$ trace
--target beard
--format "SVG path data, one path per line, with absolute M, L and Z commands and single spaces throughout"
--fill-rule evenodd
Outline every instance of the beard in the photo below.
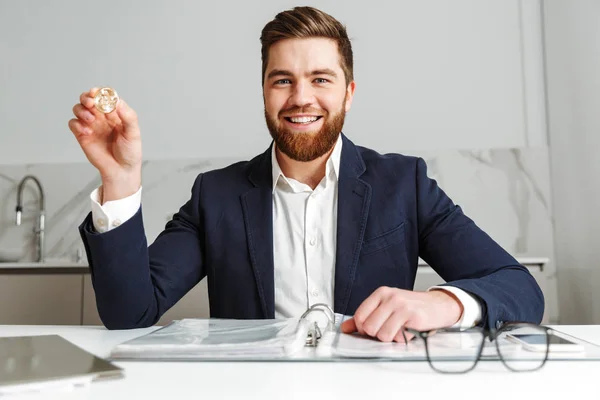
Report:
M 341 108 L 336 114 L 330 114 L 326 111 L 309 108 L 296 107 L 278 112 L 277 118 L 273 118 L 265 109 L 265 113 L 266 123 L 270 133 L 278 149 L 287 156 L 296 161 L 306 162 L 314 160 L 328 153 L 334 146 L 343 127 L 345 116 L 345 106 L 346 100 L 345 98 Z M 325 112 L 322 116 L 323 122 L 321 128 L 315 131 L 298 132 L 294 132 L 284 126 L 280 121 L 283 119 L 282 114 L 316 114 L 320 115 Z

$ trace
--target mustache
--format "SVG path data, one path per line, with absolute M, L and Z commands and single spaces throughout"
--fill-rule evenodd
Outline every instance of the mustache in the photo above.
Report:
M 328 114 L 325 110 L 309 107 L 294 107 L 289 109 L 280 111 L 277 116 L 280 117 L 280 118 L 298 114 L 308 114 L 321 115 L 323 116 Z

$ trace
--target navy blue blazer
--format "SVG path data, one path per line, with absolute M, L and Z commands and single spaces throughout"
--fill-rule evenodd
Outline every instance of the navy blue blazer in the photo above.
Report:
M 101 234 L 94 230 L 90 213 L 79 228 L 87 254 L 100 318 L 108 329 L 122 329 L 152 326 L 171 307 L 203 278 L 207 277 L 211 317 L 245 319 L 274 318 L 274 282 L 271 155 L 269 150 L 249 161 L 236 163 L 225 168 L 200 174 L 193 185 L 190 198 L 166 225 L 165 229 L 148 248 L 140 209 L 136 215 L 117 228 Z M 483 308 L 482 326 L 494 328 L 503 321 L 526 321 L 540 323 L 545 305 L 542 292 L 530 273 L 465 215 L 427 174 L 424 159 L 396 154 L 381 155 L 372 150 L 357 146 L 343 135 L 338 192 L 338 214 L 334 296 L 334 312 L 351 315 L 373 291 L 382 286 L 413 289 L 419 255 L 449 284 L 462 289 L 478 298 Z

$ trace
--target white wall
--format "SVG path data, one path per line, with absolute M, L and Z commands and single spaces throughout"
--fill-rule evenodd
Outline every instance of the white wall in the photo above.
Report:
M 600 323 L 600 245 L 598 230 L 600 221 L 600 1 L 594 0 L 546 0 L 544 4 L 549 123 L 555 228 L 555 244 L 557 259 L 561 323 Z
M 2 176 L 7 191 L 0 190 L 0 202 L 14 200 L 14 187 L 25 171 L 41 174 L 60 207 L 56 217 L 47 219 L 49 229 L 60 230 L 63 212 L 80 203 L 87 214 L 87 192 L 80 194 L 76 172 L 64 178 L 63 165 L 48 169 L 47 163 L 86 162 L 66 125 L 80 93 L 94 85 L 112 85 L 138 112 L 144 138 L 144 159 L 200 162 L 250 157 L 264 150 L 270 140 L 264 122 L 261 92 L 260 30 L 276 13 L 298 4 L 290 0 L 187 0 L 106 0 L 99 2 L 75 0 L 0 0 L 0 165 L 13 172 Z M 544 196 L 548 171 L 541 14 L 540 0 L 376 0 L 364 1 L 315 0 L 308 3 L 330 13 L 347 25 L 354 47 L 357 94 L 344 131 L 357 143 L 383 151 L 430 154 L 430 173 L 442 175 L 453 198 L 461 201 L 493 237 L 518 256 L 549 257 L 548 274 L 554 274 L 552 231 L 544 224 L 552 217 L 551 202 Z M 547 308 L 552 322 L 557 318 L 553 281 L 548 282 Z M 161 203 L 154 215 L 146 216 L 149 223 L 164 225 L 165 203 Z M 0 238 L 21 242 L 12 227 L 0 229 Z M 9 204 L 0 219 L 12 223 L 14 207 Z M 78 188 L 73 202 L 69 184 Z M 74 211 L 64 212 L 71 225 Z M 143 200 L 161 202 L 159 195 Z
M 144 138 L 145 159 L 200 157 L 249 157 L 263 150 L 270 140 L 264 123 L 260 76 L 261 71 L 259 38 L 262 27 L 280 11 L 294 6 L 297 1 L 281 0 L 158 1 L 0 0 L 0 164 L 85 161 L 84 157 L 66 126 L 80 93 L 95 85 L 111 85 L 139 112 Z M 316 0 L 310 3 L 330 13 L 346 24 L 354 44 L 357 93 L 346 131 L 356 142 L 383 151 L 409 151 L 413 149 L 519 147 L 545 145 L 539 14 L 538 0 L 394 0 L 378 0 L 351 2 Z

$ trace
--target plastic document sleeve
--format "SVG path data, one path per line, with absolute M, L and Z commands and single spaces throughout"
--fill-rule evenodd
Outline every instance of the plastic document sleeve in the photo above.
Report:
M 187 319 L 177 320 L 148 334 L 123 343 L 115 347 L 110 355 L 112 360 L 219 361 L 401 361 L 427 361 L 427 354 L 423 341 L 413 340 L 407 344 L 391 342 L 386 343 L 358 334 L 347 334 L 340 331 L 341 322 L 350 317 L 335 313 L 326 304 L 314 304 L 300 318 L 252 320 L 214 319 Z M 429 348 L 430 352 L 446 360 L 453 361 L 468 360 L 473 357 L 473 347 L 478 344 L 463 341 L 459 344 L 447 342 L 439 343 L 435 349 Z M 550 359 L 600 359 L 600 347 L 585 342 L 585 353 L 556 355 Z M 494 343 L 487 343 L 482 355 L 484 359 L 498 360 Z M 522 355 L 525 359 L 532 354 L 523 351 Z M 506 346 L 517 346 L 507 342 Z

